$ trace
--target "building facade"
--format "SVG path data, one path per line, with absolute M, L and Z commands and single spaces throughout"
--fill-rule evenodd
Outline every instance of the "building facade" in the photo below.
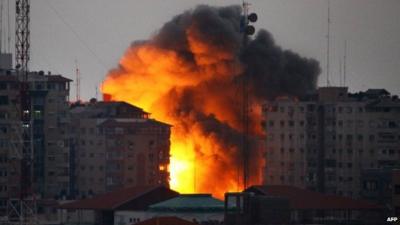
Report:
M 28 96 L 30 104 L 30 109 L 25 112 L 21 112 L 21 93 L 22 79 L 16 70 L 0 70 L 0 190 L 0 211 L 5 213 L 8 199 L 19 197 L 22 190 L 29 185 L 24 179 L 22 171 L 21 162 L 24 142 L 28 141 L 30 143 L 25 143 L 33 153 L 32 160 L 32 167 L 28 167 L 32 172 L 32 184 L 31 188 L 38 199 L 43 198 L 55 198 L 68 195 L 69 177 L 69 135 L 68 131 L 69 123 L 68 117 L 69 101 L 69 83 L 72 81 L 59 75 L 44 74 L 44 72 L 29 72 L 27 76 L 28 90 Z M 24 124 L 21 120 L 23 114 L 30 114 L 30 123 Z M 30 139 L 25 139 L 21 136 L 24 134 L 23 129 L 28 129 L 30 134 Z
M 292 185 L 313 190 L 357 198 L 360 197 L 361 185 L 360 177 L 362 169 L 390 167 L 396 166 L 400 157 L 400 102 L 396 96 L 392 96 L 387 91 L 380 89 L 374 89 L 363 92 L 352 94 L 344 87 L 322 87 L 315 92 L 301 98 L 279 98 L 263 105 L 264 128 L 267 135 L 265 157 L 266 163 L 263 176 L 265 184 L 279 184 Z
M 170 131 L 170 125 L 166 124 L 160 122 L 149 118 L 149 114 L 145 112 L 141 109 L 124 102 L 99 102 L 93 101 L 86 105 L 77 106 L 71 109 L 72 121 L 72 132 L 74 134 L 74 141 L 71 147 L 73 153 L 75 157 L 75 163 L 74 167 L 75 175 L 74 182 L 76 197 L 83 197 L 111 191 L 119 188 L 132 186 L 155 185 L 162 184 L 168 186 L 169 178 L 169 173 L 167 167 L 169 163 Z

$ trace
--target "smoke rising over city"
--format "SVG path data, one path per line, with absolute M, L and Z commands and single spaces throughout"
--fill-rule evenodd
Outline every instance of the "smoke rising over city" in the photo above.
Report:
M 241 18 L 242 10 L 241 6 L 215 7 L 202 5 L 176 16 L 168 22 L 148 40 L 134 41 L 122 58 L 118 67 L 110 71 L 103 85 L 103 92 L 111 95 L 113 100 L 123 100 L 143 108 L 152 113 L 153 118 L 170 123 L 173 127 L 171 137 L 171 163 L 169 168 L 171 175 L 171 187 L 182 192 L 211 192 L 220 197 L 225 191 L 236 191 L 242 188 L 242 141 L 243 123 L 243 80 L 246 79 L 249 99 L 249 132 L 251 136 L 249 146 L 250 184 L 260 183 L 262 162 L 259 149 L 255 143 L 261 134 L 261 113 L 260 106 L 262 102 L 280 96 L 300 96 L 309 91 L 315 90 L 320 69 L 317 60 L 305 58 L 293 52 L 277 46 L 271 34 L 265 30 L 260 30 L 251 38 L 244 40 L 244 35 L 241 31 Z

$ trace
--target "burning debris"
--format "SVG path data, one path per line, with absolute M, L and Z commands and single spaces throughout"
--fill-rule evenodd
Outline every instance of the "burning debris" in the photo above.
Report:
M 283 50 L 275 44 L 271 34 L 264 30 L 257 33 L 255 37 L 244 44 L 243 35 L 240 31 L 241 7 L 233 6 L 219 8 L 202 5 L 175 17 L 161 28 L 155 36 L 148 40 L 133 43 L 122 58 L 119 66 L 108 74 L 103 86 L 103 92 L 111 95 L 113 100 L 123 100 L 143 108 L 151 113 L 154 118 L 174 125 L 171 136 L 171 163 L 169 167 L 171 177 L 170 186 L 180 192 L 210 192 L 220 197 L 227 191 L 236 191 L 242 188 L 242 147 L 243 79 L 246 75 L 250 102 L 249 119 L 249 132 L 252 137 L 249 142 L 250 166 L 249 184 L 259 183 L 261 178 L 260 173 L 262 162 L 259 150 L 255 141 L 260 133 L 261 113 L 259 109 L 261 102 L 282 95 L 301 95 L 307 91 L 315 89 L 318 75 L 320 71 L 318 61 L 304 58 L 290 51 Z

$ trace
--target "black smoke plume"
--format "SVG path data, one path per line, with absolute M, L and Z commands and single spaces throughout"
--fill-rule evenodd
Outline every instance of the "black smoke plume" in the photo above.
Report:
M 155 116 L 160 108 L 166 109 L 165 115 L 173 125 L 176 132 L 189 138 L 191 133 L 201 134 L 203 138 L 195 141 L 196 158 L 205 163 L 211 157 L 213 161 L 197 183 L 199 191 L 214 192 L 216 183 L 222 183 L 224 179 L 230 179 L 231 183 L 239 180 L 243 157 L 242 148 L 243 120 L 243 80 L 246 80 L 250 106 L 261 105 L 263 101 L 270 100 L 278 96 L 300 96 L 316 88 L 316 83 L 320 70 L 318 62 L 277 46 L 271 34 L 265 30 L 259 30 L 254 36 L 245 41 L 240 25 L 242 10 L 240 6 L 217 7 L 201 5 L 176 16 L 163 26 L 151 39 L 133 43 L 118 68 L 111 71 L 106 82 L 104 91 L 112 95 L 115 99 L 128 101 L 134 104 L 143 103 L 142 95 L 137 93 L 137 89 L 143 87 L 139 81 L 148 78 L 156 80 L 190 80 L 190 82 L 177 82 L 169 86 L 167 91 L 151 102 L 149 109 Z M 256 141 L 261 133 L 260 123 L 262 119 L 254 107 L 249 113 L 250 132 L 249 155 L 251 182 L 257 184 L 261 165 L 259 148 Z M 142 69 L 157 63 L 157 59 L 148 63 L 141 57 L 140 50 L 149 46 L 158 50 L 172 52 L 177 56 L 176 63 L 167 69 L 169 73 L 152 73 Z M 212 141 L 216 145 L 204 147 L 204 140 Z M 119 90 L 112 89 L 106 84 L 120 85 Z M 147 91 L 154 91 L 155 86 L 149 86 Z M 218 181 L 210 182 L 213 176 Z M 137 98 L 128 97 L 133 95 Z

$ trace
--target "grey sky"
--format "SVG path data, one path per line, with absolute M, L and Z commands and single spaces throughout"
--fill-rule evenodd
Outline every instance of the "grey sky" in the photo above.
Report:
M 109 69 L 117 65 L 119 59 L 132 41 L 140 39 L 146 39 L 156 32 L 164 23 L 175 15 L 200 4 L 219 5 L 241 4 L 240 0 L 223 1 L 219 0 L 168 0 L 154 0 L 150 1 L 140 0 L 31 0 L 31 69 L 50 71 L 75 79 L 75 58 L 82 73 L 81 94 L 83 100 L 95 96 L 95 86 L 99 84 Z M 353 92 L 369 88 L 385 88 L 395 94 L 400 94 L 400 15 L 400 0 L 331 0 L 331 84 L 339 85 L 339 58 L 343 58 L 344 41 L 347 40 L 347 84 Z M 264 28 L 272 33 L 276 41 L 282 48 L 293 50 L 304 56 L 318 59 L 323 70 L 319 80 L 320 85 L 326 85 L 326 75 L 325 71 L 326 61 L 327 0 L 248 0 L 252 4 L 249 9 L 259 14 L 259 20 L 256 24 L 257 29 Z M 71 99 L 75 100 L 75 87 L 71 91 Z

